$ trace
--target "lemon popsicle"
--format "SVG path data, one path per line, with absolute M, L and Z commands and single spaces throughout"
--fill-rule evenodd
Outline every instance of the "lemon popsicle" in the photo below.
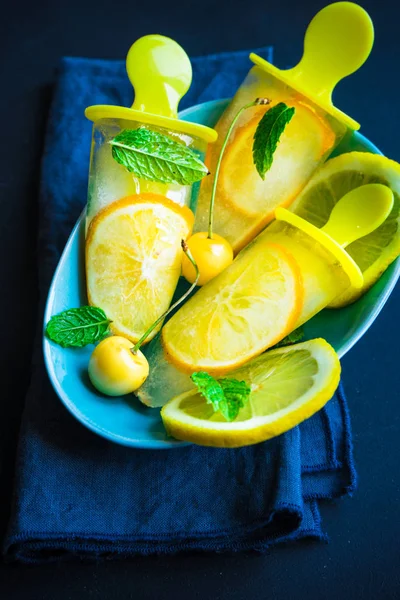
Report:
M 300 268 L 305 292 L 303 306 L 296 324 L 296 328 L 306 322 L 349 288 L 361 289 L 364 282 L 362 273 L 359 267 L 345 249 L 352 242 L 376 230 L 386 219 L 392 210 L 394 202 L 393 192 L 387 186 L 380 184 L 370 184 L 356 188 L 346 194 L 335 206 L 326 225 L 321 230 L 283 207 L 276 210 L 276 221 L 270 225 L 262 235 L 270 241 L 280 244 L 293 253 Z
M 357 188 L 343 197 L 336 205 L 327 224 L 321 230 L 283 208 L 277 209 L 275 222 L 242 251 L 230 267 L 188 301 L 171 319 L 162 330 L 161 339 L 154 340 L 149 349 L 150 377 L 138 392 L 140 400 L 150 406 L 159 406 L 169 400 L 168 394 L 162 388 L 158 375 L 162 375 L 162 381 L 175 382 L 171 389 L 178 394 L 190 389 L 190 378 L 185 374 L 198 370 L 206 370 L 222 374 L 230 371 L 270 346 L 292 330 L 308 320 L 351 286 L 361 288 L 363 284 L 362 273 L 357 265 L 344 249 L 346 245 L 376 229 L 384 222 L 393 207 L 393 193 L 388 187 L 380 184 L 371 184 Z M 281 306 L 291 280 L 285 265 L 272 260 L 279 250 L 294 261 L 301 276 L 301 282 L 292 289 L 295 307 L 283 326 L 283 310 L 279 323 L 273 313 L 274 302 Z M 267 279 L 275 279 L 275 284 L 265 289 L 269 302 L 262 307 L 260 293 L 265 261 L 275 264 L 275 269 L 266 274 Z M 250 291 L 246 288 L 246 277 L 235 272 L 240 271 L 254 279 L 255 260 L 259 265 L 258 280 Z M 251 340 L 253 354 L 249 354 L 242 340 Z M 252 321 L 251 314 L 256 314 L 258 320 Z M 258 337 L 262 337 L 262 343 L 256 346 Z M 220 298 L 220 284 L 225 298 Z
M 315 16 L 306 32 L 303 57 L 297 66 L 288 70 L 281 70 L 254 54 L 249 55 L 254 65 L 230 104 L 217 123 L 216 128 L 220 141 L 208 150 L 206 161 L 208 167 L 213 174 L 224 137 L 239 109 L 259 97 L 269 98 L 269 106 L 255 106 L 245 111 L 236 124 L 226 149 L 218 182 L 214 216 L 215 232 L 225 237 L 237 252 L 253 238 L 273 219 L 277 206 L 290 206 L 318 166 L 326 159 L 348 130 L 358 130 L 359 124 L 332 105 L 331 94 L 338 81 L 357 70 L 369 55 L 373 42 L 373 28 L 370 18 L 362 8 L 350 2 L 340 2 L 327 6 Z M 271 167 L 262 180 L 253 163 L 252 149 L 255 131 L 263 115 L 281 103 L 295 110 L 294 114 L 279 139 Z M 213 176 L 202 181 L 197 207 L 195 231 L 204 230 L 208 219 L 208 208 Z
M 93 128 L 86 220 L 86 268 L 88 299 L 91 304 L 101 306 L 112 321 L 111 330 L 136 342 L 150 326 L 170 305 L 181 271 L 182 251 L 181 242 L 191 234 L 194 218 L 191 206 L 198 189 L 197 182 L 209 172 L 202 160 L 208 143 L 215 141 L 217 135 L 213 129 L 177 119 L 178 103 L 190 86 L 192 74 L 190 61 L 183 49 L 171 39 L 156 34 L 138 39 L 129 50 L 126 63 L 128 76 L 135 90 L 135 99 L 131 108 L 117 106 L 99 105 L 88 107 L 84 115 L 94 123 Z M 157 333 L 154 329 L 149 339 Z

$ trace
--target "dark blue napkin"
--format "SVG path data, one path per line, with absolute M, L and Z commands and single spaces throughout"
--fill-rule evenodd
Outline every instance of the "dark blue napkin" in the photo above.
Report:
M 188 550 L 227 551 L 251 550 L 264 551 L 274 543 L 308 537 L 324 539 L 320 521 L 319 501 L 351 493 L 355 485 L 350 429 L 346 403 L 342 390 L 314 417 L 286 434 L 262 444 L 238 450 L 209 449 L 193 446 L 165 451 L 134 450 L 115 445 L 94 435 L 73 419 L 55 395 L 46 376 L 40 346 L 42 331 L 40 324 L 37 348 L 33 361 L 33 374 L 21 428 L 12 516 L 4 550 L 7 558 L 35 563 L 74 556 L 94 558 L 128 557 L 135 554 L 166 553 Z M 91 124 L 82 116 L 86 105 L 103 103 L 131 105 L 131 91 L 122 62 L 67 58 L 63 60 L 49 120 L 42 166 L 39 244 L 41 301 L 43 306 L 51 277 L 72 227 L 85 203 L 91 132 Z M 233 95 L 249 68 L 248 51 L 193 58 L 193 85 L 180 107 Z M 271 48 L 256 51 L 271 61 Z

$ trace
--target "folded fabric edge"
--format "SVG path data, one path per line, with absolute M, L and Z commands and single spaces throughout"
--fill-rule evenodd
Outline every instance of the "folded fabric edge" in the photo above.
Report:
M 338 469 L 333 471 L 327 470 L 321 473 L 317 474 L 319 483 L 324 480 L 325 491 L 316 491 L 304 494 L 304 501 L 317 500 L 334 500 L 349 496 L 351 497 L 357 488 L 357 472 L 354 463 L 350 416 L 343 387 L 341 384 L 337 391 L 338 400 L 343 422 L 343 439 L 344 451 L 343 460 L 338 463 Z M 308 477 L 312 477 L 313 473 L 303 473 L 303 481 Z M 307 483 L 304 483 L 305 488 Z
M 349 410 L 342 383 L 340 384 L 337 391 L 337 394 L 340 401 L 340 406 L 343 418 L 344 425 L 345 445 L 345 449 L 344 464 L 347 468 L 349 479 L 349 483 L 343 487 L 342 495 L 347 495 L 351 496 L 357 488 L 358 482 L 358 478 L 357 471 L 355 466 L 354 457 L 352 437 L 352 430 Z
M 305 501 L 316 500 L 332 500 L 339 499 L 346 496 L 351 496 L 357 487 L 357 473 L 354 463 L 351 426 L 349 411 L 343 385 L 341 382 L 336 392 L 341 419 L 343 425 L 342 442 L 341 459 L 336 461 L 336 468 L 325 468 L 318 471 L 302 471 L 303 488 Z
M 188 551 L 201 553 L 214 552 L 223 552 L 234 553 L 243 551 L 254 552 L 264 554 L 272 547 L 279 544 L 306 539 L 314 539 L 325 542 L 329 539 L 320 527 L 321 522 L 317 503 L 310 503 L 310 509 L 314 523 L 305 528 L 295 529 L 289 533 L 279 534 L 255 538 L 251 540 L 227 536 L 223 539 L 199 540 L 193 539 L 163 543 L 139 540 L 133 541 L 120 541 L 116 543 L 109 540 L 77 539 L 65 536 L 58 538 L 52 536 L 51 542 L 37 539 L 15 541 L 15 545 L 11 544 L 6 558 L 7 562 L 19 561 L 26 564 L 40 564 L 78 559 L 86 561 L 98 561 L 131 558 L 135 556 L 166 555 L 173 555 Z

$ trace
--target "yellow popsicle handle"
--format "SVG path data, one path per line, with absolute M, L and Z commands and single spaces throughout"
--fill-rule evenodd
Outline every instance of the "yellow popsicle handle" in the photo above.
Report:
M 282 207 L 278 207 L 275 212 L 276 219 L 288 223 L 303 232 L 314 240 L 331 253 L 335 258 L 349 278 L 352 287 L 359 289 L 363 286 L 363 275 L 359 267 L 352 258 L 340 244 L 329 235 L 309 222 L 297 215 Z
M 367 12 L 358 5 L 351 2 L 337 2 L 327 6 L 317 13 L 308 26 L 304 41 L 304 51 L 302 59 L 294 68 L 284 71 L 286 78 L 292 81 L 295 86 L 307 91 L 308 96 L 326 105 L 332 105 L 332 93 L 338 81 L 356 71 L 367 59 L 373 46 L 374 36 L 373 24 Z
M 332 210 L 329 220 L 321 230 L 323 232 L 335 240 L 340 246 L 345 247 L 354 241 L 367 235 L 379 227 L 386 219 L 389 215 L 393 207 L 394 199 L 392 190 L 387 186 L 380 184 L 368 184 L 354 189 L 341 198 Z
M 180 45 L 171 39 L 160 35 L 147 35 L 136 41 L 131 47 L 127 55 L 126 64 L 127 73 L 135 91 L 135 100 L 131 108 L 144 112 L 171 118 L 177 118 L 178 105 L 180 100 L 190 87 L 192 76 L 192 70 L 190 61 L 187 55 Z

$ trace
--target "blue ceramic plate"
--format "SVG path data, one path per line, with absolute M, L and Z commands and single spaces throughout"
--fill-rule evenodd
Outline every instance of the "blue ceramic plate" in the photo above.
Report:
M 186 444 L 167 438 L 158 410 L 145 408 L 133 395 L 119 398 L 107 398 L 96 392 L 88 380 L 87 367 L 92 347 L 77 349 L 64 349 L 44 339 L 44 355 L 49 377 L 56 392 L 69 411 L 84 425 L 98 434 L 116 443 L 134 447 L 157 449 L 180 447 Z M 354 304 L 339 310 L 324 310 L 313 318 L 305 328 L 307 338 L 324 337 L 331 343 L 341 357 L 361 338 L 374 321 L 386 302 L 400 274 L 400 259 L 391 265 L 372 289 Z M 44 319 L 45 323 L 55 314 L 65 309 L 87 304 L 84 273 L 84 216 L 82 215 L 71 234 L 56 271 L 49 292 Z M 227 101 L 217 101 L 203 104 L 184 111 L 180 116 L 185 119 L 213 126 L 226 106 Z M 357 133 L 341 143 L 336 154 L 355 150 L 380 153 L 378 149 L 363 136 Z

